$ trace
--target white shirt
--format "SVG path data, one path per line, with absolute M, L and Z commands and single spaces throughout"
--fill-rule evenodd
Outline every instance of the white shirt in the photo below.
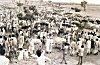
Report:
M 71 42 L 71 47 L 75 47 L 76 46 L 76 42 L 74 41 Z
M 0 56 L 0 65 L 8 65 L 9 63 L 9 59 L 4 56 Z
M 19 36 L 20 43 L 24 43 L 24 36 Z
M 23 56 L 24 50 L 20 50 L 22 51 L 19 51 L 18 60 L 22 60 L 23 58 Z
M 83 56 L 84 54 L 84 48 L 81 48 L 79 49 L 80 53 L 79 51 L 79 56 Z
M 38 65 L 45 65 L 45 61 L 48 60 L 51 62 L 51 61 L 48 57 L 44 56 L 45 52 L 44 50 L 39 58 L 38 56 L 37 56 L 33 54 L 32 56 L 37 58 L 37 60 L 36 60 Z
M 36 61 L 37 61 L 38 65 L 45 65 L 45 60 L 49 60 L 49 58 L 45 56 L 42 56 L 38 57 Z
M 78 48 L 81 48 L 82 44 L 82 40 L 77 42 L 78 44 Z
M 3 43 L 3 38 L 0 38 L 0 43 Z
M 89 39 L 87 42 L 87 48 L 91 48 L 91 41 Z

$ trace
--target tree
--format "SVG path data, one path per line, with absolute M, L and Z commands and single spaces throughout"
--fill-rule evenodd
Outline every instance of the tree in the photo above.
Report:
M 87 2 L 83 0 L 83 2 L 81 2 L 81 6 L 85 9 L 83 10 L 86 11 L 86 6 Z

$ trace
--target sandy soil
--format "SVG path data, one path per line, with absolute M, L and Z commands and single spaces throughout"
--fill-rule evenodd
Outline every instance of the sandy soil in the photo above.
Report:
M 53 49 L 53 52 L 50 54 L 46 54 L 46 56 L 50 58 L 52 62 L 50 63 L 51 62 L 46 62 L 46 65 L 67 65 L 63 62 L 64 63 L 60 63 L 62 62 L 62 51 L 60 51 L 57 49 Z M 83 65 L 100 65 L 100 61 L 99 63 L 100 59 L 100 52 L 99 55 L 95 56 L 95 55 L 86 56 L 86 54 L 84 55 L 83 60 Z M 36 65 L 35 58 L 34 60 L 31 56 L 30 59 L 26 60 L 17 61 L 19 60 L 13 60 L 13 63 L 9 64 L 10 65 Z M 72 58 L 69 54 L 65 56 L 67 64 L 68 65 L 76 65 L 78 62 L 78 57 L 74 56 Z
M 63 7 L 69 7 L 67 8 L 76 7 L 82 10 L 80 13 L 80 14 L 85 15 L 91 16 L 95 18 L 100 18 L 100 6 L 98 5 L 87 5 L 86 7 L 86 11 L 84 12 L 82 7 L 80 6 L 82 5 L 66 5 Z
M 83 15 L 88 15 L 93 17 L 96 18 L 100 18 L 100 6 L 94 6 L 96 5 L 92 6 L 89 6 L 89 5 L 85 8 L 87 9 L 86 12 L 84 12 L 82 7 L 79 5 L 64 5 L 66 8 L 77 7 L 83 10 L 82 11 L 82 12 L 79 13 Z M 45 55 L 48 56 L 50 59 L 51 57 L 52 63 L 51 64 L 48 62 L 47 61 L 46 65 L 65 65 L 64 63 L 60 64 L 60 63 L 62 60 L 62 52 L 56 49 L 54 49 L 53 52 L 54 53 L 48 54 Z M 100 53 L 96 56 L 92 55 L 88 56 L 85 55 L 83 65 L 100 65 Z M 31 59 L 19 61 L 17 60 L 13 60 L 13 63 L 8 64 L 11 65 L 36 65 L 35 60 L 33 58 L 29 58 Z M 68 64 L 67 65 L 76 65 L 78 61 L 78 57 L 72 57 L 68 55 L 66 55 L 66 60 Z

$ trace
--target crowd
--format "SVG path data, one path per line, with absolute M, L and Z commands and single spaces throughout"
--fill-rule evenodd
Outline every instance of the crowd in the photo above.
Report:
M 36 61 L 38 64 L 39 65 L 45 65 L 45 61 L 46 59 L 53 63 L 53 61 L 44 55 L 50 53 L 56 48 L 57 48 L 60 50 L 64 49 L 66 53 L 72 56 L 74 56 L 78 55 L 79 57 L 79 65 L 82 65 L 82 58 L 84 55 L 84 53 L 88 55 L 92 54 L 96 55 L 99 53 L 100 49 L 100 45 L 99 40 L 100 42 L 99 29 L 99 23 L 97 22 L 100 22 L 99 20 L 93 20 L 88 17 L 83 17 L 79 15 L 75 15 L 72 13 L 66 13 L 62 11 L 58 11 L 58 12 L 54 10 L 53 11 L 49 11 L 46 9 L 44 9 L 40 11 L 37 10 L 35 6 L 30 6 L 32 7 L 20 7 L 22 8 L 20 12 L 18 9 L 2 9 L 0 14 L 0 65 L 8 65 L 10 61 L 11 62 L 13 58 L 17 58 L 19 60 L 27 60 L 31 57 L 33 57 L 37 59 Z M 86 53 L 85 51 L 86 49 Z

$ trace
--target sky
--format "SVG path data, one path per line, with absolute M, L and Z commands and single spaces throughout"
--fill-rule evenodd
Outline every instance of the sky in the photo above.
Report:
M 83 0 L 51 0 L 51 1 L 53 1 L 53 2 L 64 2 L 64 3 L 67 2 L 67 3 L 81 3 Z M 99 4 L 100 5 L 100 0 L 84 0 L 88 2 L 88 4 Z M 7 2 L 7 1 L 18 1 L 18 0 L 0 0 L 0 2 L 6 1 Z M 43 0 L 43 1 L 50 1 L 50 0 Z M 39 0 L 33 0 L 33 1 L 39 1 Z M 24 0 L 20 0 L 20 1 L 24 1 Z M 29 2 L 30 0 L 28 0 Z M 32 1 L 32 0 L 31 0 Z
M 71 3 L 79 3 L 82 2 L 83 0 L 51 0 L 51 1 L 53 1 L 53 2 L 68 2 L 69 3 L 71 2 Z M 88 2 L 88 4 L 100 4 L 100 0 L 84 0 Z M 44 0 L 44 1 L 48 1 L 48 0 Z M 50 1 L 50 0 L 49 1 Z

